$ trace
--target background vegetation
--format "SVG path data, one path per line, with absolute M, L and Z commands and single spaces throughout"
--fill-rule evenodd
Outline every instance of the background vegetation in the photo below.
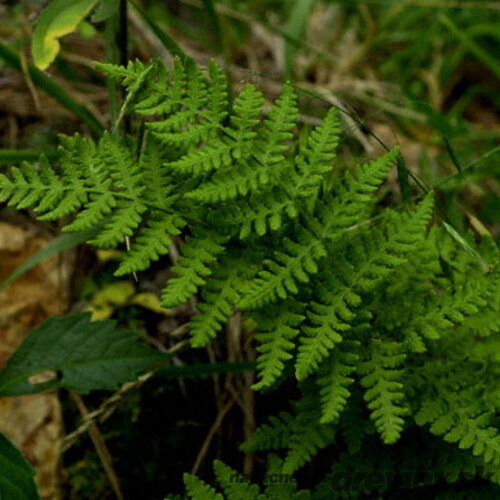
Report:
M 103 3 L 119 9 L 111 16 L 95 13 L 80 24 L 77 31 L 61 39 L 61 49 L 53 63 L 43 72 L 32 65 L 33 24 L 47 2 L 23 0 L 0 5 L 0 160 L 3 169 L 20 160 L 36 158 L 41 151 L 53 156 L 59 133 L 93 135 L 118 123 L 118 132 L 131 129 L 130 117 L 121 115 L 119 90 L 95 69 L 94 61 L 121 62 L 137 58 L 145 62 L 156 56 L 171 62 L 171 48 L 191 54 L 202 67 L 212 58 L 216 58 L 227 73 L 235 91 L 248 81 L 256 85 L 270 101 L 276 98 L 284 81 L 291 81 L 300 99 L 300 120 L 306 125 L 316 125 L 331 105 L 339 108 L 344 132 L 338 162 L 345 171 L 399 143 L 404 158 L 380 195 L 384 204 L 399 206 L 422 196 L 423 188 L 434 188 L 441 218 L 463 235 L 469 228 L 477 235 L 489 234 L 499 243 L 500 233 L 500 89 L 500 6 L 497 2 L 437 0 L 304 0 L 295 2 L 280 0 L 183 0 Z M 89 411 L 97 410 L 96 421 L 111 460 L 113 473 L 127 498 L 163 498 L 166 492 L 182 491 L 182 473 L 190 470 L 210 479 L 212 459 L 222 457 L 238 470 L 263 472 L 253 455 L 242 456 L 235 445 L 250 436 L 256 425 L 281 409 L 288 395 L 255 395 L 250 389 L 255 353 L 251 344 L 235 342 L 230 325 L 224 341 L 211 344 L 203 351 L 185 350 L 187 324 L 194 304 L 172 310 L 161 309 L 156 298 L 169 275 L 162 260 L 137 281 L 113 278 L 117 266 L 116 252 L 96 252 L 84 246 L 80 250 L 72 287 L 71 310 L 91 309 L 95 318 L 113 318 L 137 330 L 159 349 L 173 351 L 176 369 L 163 370 L 102 406 L 109 393 L 93 393 L 84 400 Z M 112 498 L 117 490 L 87 432 L 70 433 L 81 425 L 81 408 L 62 392 L 65 425 L 64 486 L 68 498 Z M 28 212 L 21 217 L 4 208 L 1 218 L 20 224 L 34 224 Z M 56 236 L 59 227 L 46 223 L 42 229 Z M 304 472 L 305 481 L 318 473 L 313 466 Z M 315 467 L 324 468 L 320 454 Z

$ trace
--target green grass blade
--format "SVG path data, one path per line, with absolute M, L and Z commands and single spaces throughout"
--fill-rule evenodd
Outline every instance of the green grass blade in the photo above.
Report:
M 13 272 L 0 284 L 0 292 L 4 290 L 16 280 L 28 271 L 43 261 L 51 257 L 93 238 L 98 232 L 93 228 L 92 230 L 75 233 L 65 234 L 55 239 L 42 249 L 36 253 Z
M 180 58 L 181 62 L 185 63 L 189 57 L 177 43 L 166 33 L 159 27 L 153 19 L 132 0 L 129 0 L 131 4 L 136 10 L 153 32 L 161 42 L 169 53 L 173 56 L 177 56 Z
M 256 362 L 220 362 L 222 363 L 202 364 L 197 364 L 178 366 L 168 366 L 161 369 L 156 372 L 155 375 L 164 378 L 175 378 L 198 377 L 207 377 L 215 374 L 232 373 L 250 371 L 256 370 Z
M 408 204 L 411 200 L 411 190 L 409 182 L 409 171 L 403 156 L 399 153 L 397 160 L 397 167 L 398 181 L 402 197 L 404 203 Z
M 484 271 L 487 271 L 489 266 L 488 265 L 477 251 L 473 249 L 465 239 L 449 224 L 444 221 L 441 222 L 446 230 L 457 243 L 468 253 L 474 258 Z
M 64 107 L 70 111 L 80 120 L 88 126 L 90 131 L 94 137 L 98 137 L 103 133 L 104 128 L 97 118 L 87 109 L 78 103 L 57 84 L 44 73 L 32 65 L 28 63 L 27 66 L 30 78 L 37 87 L 44 91 L 60 103 Z M 20 56 L 12 49 L 7 45 L 0 41 L 0 58 L 4 60 L 8 65 L 22 73 L 22 66 Z
M 450 18 L 443 14 L 439 16 L 439 21 L 457 38 L 458 38 L 465 47 L 484 64 L 500 79 L 500 65 L 494 57 L 481 47 L 462 30 L 461 30 L 452 22 Z
M 209 25 L 214 32 L 218 46 L 219 52 L 225 54 L 228 52 L 225 43 L 218 17 L 214 7 L 214 3 L 213 0 L 202 0 L 205 7 L 205 11 L 207 15 Z
M 452 162 L 455 166 L 460 174 L 462 174 L 462 167 L 459 162 L 454 150 L 451 144 L 446 135 L 443 135 L 443 139 L 445 146 L 447 152 Z
M 301 40 L 304 31 L 312 8 L 314 6 L 315 0 L 297 0 L 294 4 L 289 17 L 287 25 L 286 32 L 289 38 L 285 39 L 285 80 L 291 79 L 294 57 L 299 45 L 290 42 L 290 39 Z
M 17 164 L 23 161 L 37 161 L 42 154 L 50 160 L 54 159 L 58 156 L 56 151 L 45 151 L 23 150 L 0 149 L 0 165 Z
M 459 171 L 442 179 L 431 187 L 434 190 L 440 187 L 450 181 L 454 179 L 459 175 L 461 176 L 470 170 L 471 170 L 477 165 L 486 159 L 500 152 L 500 146 L 496 146 L 496 147 L 490 150 L 483 155 L 479 158 L 471 162 Z

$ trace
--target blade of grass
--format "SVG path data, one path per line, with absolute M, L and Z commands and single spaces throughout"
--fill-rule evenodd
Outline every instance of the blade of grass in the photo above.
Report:
M 454 150 L 446 135 L 443 135 L 443 139 L 445 146 L 447 152 L 450 157 L 450 158 L 457 169 L 457 171 L 461 176 L 462 172 L 462 167 L 459 162 Z
M 465 47 L 484 64 L 500 79 L 500 65 L 494 57 L 481 47 L 462 30 L 457 27 L 450 18 L 443 14 L 440 14 L 438 18 L 441 23 L 457 38 L 458 38 Z
M 409 182 L 409 171 L 404 158 L 400 152 L 397 159 L 397 167 L 398 181 L 402 197 L 402 199 L 405 204 L 409 204 L 411 200 L 411 190 Z
M 446 177 L 435 184 L 432 188 L 433 190 L 439 188 L 444 184 L 455 178 L 459 175 L 462 176 L 466 172 L 471 169 L 484 160 L 493 155 L 500 152 L 500 146 L 497 146 L 486 153 L 476 160 L 473 161 L 461 169 L 462 170 L 451 175 Z
M 358 4 L 379 5 L 389 7 L 396 5 L 403 7 L 434 8 L 437 9 L 445 8 L 452 9 L 467 9 L 490 10 L 500 10 L 500 5 L 497 1 L 457 0 L 406 0 L 403 6 L 401 0 L 336 0 L 336 3 L 353 5 L 351 4 Z
M 483 270 L 486 271 L 490 268 L 481 256 L 469 244 L 452 226 L 444 221 L 442 223 L 446 230 L 459 245 L 476 260 Z
M 189 57 L 175 41 L 165 32 L 159 27 L 153 19 L 132 0 L 129 0 L 131 4 L 134 8 L 139 14 L 157 37 L 162 43 L 168 52 L 173 56 L 178 56 L 182 63 L 187 63 L 186 62 Z
M 228 51 L 228 47 L 226 46 L 219 20 L 215 10 L 213 0 L 203 0 L 203 4 L 204 4 L 208 22 L 214 32 L 218 46 L 219 53 L 223 54 L 227 57 Z
M 77 233 L 65 234 L 55 239 L 42 249 L 36 253 L 13 272 L 0 284 L 0 292 L 4 290 L 16 280 L 28 271 L 43 261 L 51 257 L 93 238 L 97 233 L 96 229 Z
M 206 364 L 197 364 L 177 366 L 171 365 L 158 370 L 155 374 L 155 376 L 166 378 L 204 377 L 210 376 L 214 374 L 232 373 L 256 370 L 256 362 L 220 362 L 222 363 Z
M 231 62 L 230 51 L 220 24 L 218 15 L 215 9 L 214 2 L 213 0 L 203 0 L 209 24 L 214 31 L 218 47 L 218 51 L 223 57 L 226 76 L 228 83 L 228 88 L 231 92 L 232 86 L 232 74 L 229 68 Z
M 97 118 L 87 109 L 78 103 L 57 84 L 44 73 L 29 63 L 27 66 L 30 78 L 37 87 L 44 91 L 56 100 L 63 106 L 74 114 L 80 120 L 88 126 L 90 131 L 94 137 L 98 137 L 103 133 L 104 128 Z M 0 58 L 4 60 L 8 65 L 22 73 L 22 65 L 20 56 L 12 48 L 0 41 Z
M 105 21 L 104 37 L 105 41 L 105 54 L 107 63 L 118 64 L 119 59 L 118 48 L 116 42 L 116 36 L 118 28 L 118 17 L 116 13 Z M 110 110 L 111 129 L 113 130 L 117 121 L 118 115 L 118 91 L 116 83 L 111 78 L 107 78 L 107 86 Z
M 42 154 L 46 156 L 50 160 L 54 159 L 58 156 L 56 151 L 44 151 L 22 150 L 0 149 L 0 165 L 17 164 L 23 161 L 37 161 Z
M 261 26 L 266 30 L 281 37 L 287 42 L 295 46 L 317 55 L 323 59 L 334 63 L 338 63 L 338 58 L 325 51 L 311 45 L 304 40 L 301 40 L 289 35 L 285 30 L 273 24 L 260 19 L 245 9 L 234 10 L 218 2 L 215 7 L 217 12 L 223 15 L 240 21 L 247 24 L 252 25 L 252 24 Z M 187 4 L 200 8 L 200 2 L 193 0 L 182 0 Z
M 290 42 L 290 39 L 301 40 L 312 8 L 314 6 L 315 0 L 297 0 L 294 4 L 287 23 L 286 32 L 289 38 L 285 39 L 285 53 L 284 51 L 285 69 L 284 74 L 285 80 L 291 79 L 294 58 L 297 50 L 301 46 Z

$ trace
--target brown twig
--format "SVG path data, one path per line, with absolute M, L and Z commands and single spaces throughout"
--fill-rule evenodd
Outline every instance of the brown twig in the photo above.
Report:
M 133 390 L 138 388 L 150 379 L 155 373 L 149 372 L 141 376 L 136 381 L 126 383 L 116 392 L 102 403 L 99 408 L 91 412 L 87 412 L 83 419 L 83 423 L 79 427 L 69 434 L 64 437 L 62 444 L 63 453 L 73 446 L 81 435 L 88 431 L 98 418 L 102 422 L 108 418 L 113 412 L 118 404 L 123 398 L 127 394 Z M 171 353 L 177 352 L 189 342 L 188 340 L 183 340 L 165 351 Z
M 93 420 L 92 420 L 88 429 L 89 434 L 111 485 L 116 496 L 120 500 L 124 499 L 116 473 L 112 464 L 112 458 L 106 446 L 105 442 L 99 429 Z M 71 391 L 70 393 L 84 419 L 88 419 L 89 413 L 81 397 L 78 393 Z
M 197 456 L 191 471 L 191 474 L 195 475 L 198 471 L 199 468 L 202 463 L 209 448 L 212 440 L 215 434 L 221 425 L 224 419 L 227 414 L 231 409 L 237 400 L 233 397 L 232 397 L 219 412 L 205 439 L 201 448 Z

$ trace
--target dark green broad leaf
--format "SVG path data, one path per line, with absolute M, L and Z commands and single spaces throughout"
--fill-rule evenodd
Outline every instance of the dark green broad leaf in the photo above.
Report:
M 63 387 L 82 393 L 86 393 L 92 390 L 114 390 L 125 382 L 136 379 L 138 375 L 166 361 L 167 356 L 141 343 L 133 332 L 116 328 L 114 321 L 101 321 L 91 322 L 89 312 L 61 317 L 53 316 L 39 327 L 30 333 L 9 361 L 0 375 L 0 397 L 31 394 L 55 387 Z
M 35 471 L 27 461 L 22 454 L 4 435 L 0 433 L 0 500 L 35 500 L 39 498 L 36 485 L 34 481 Z

